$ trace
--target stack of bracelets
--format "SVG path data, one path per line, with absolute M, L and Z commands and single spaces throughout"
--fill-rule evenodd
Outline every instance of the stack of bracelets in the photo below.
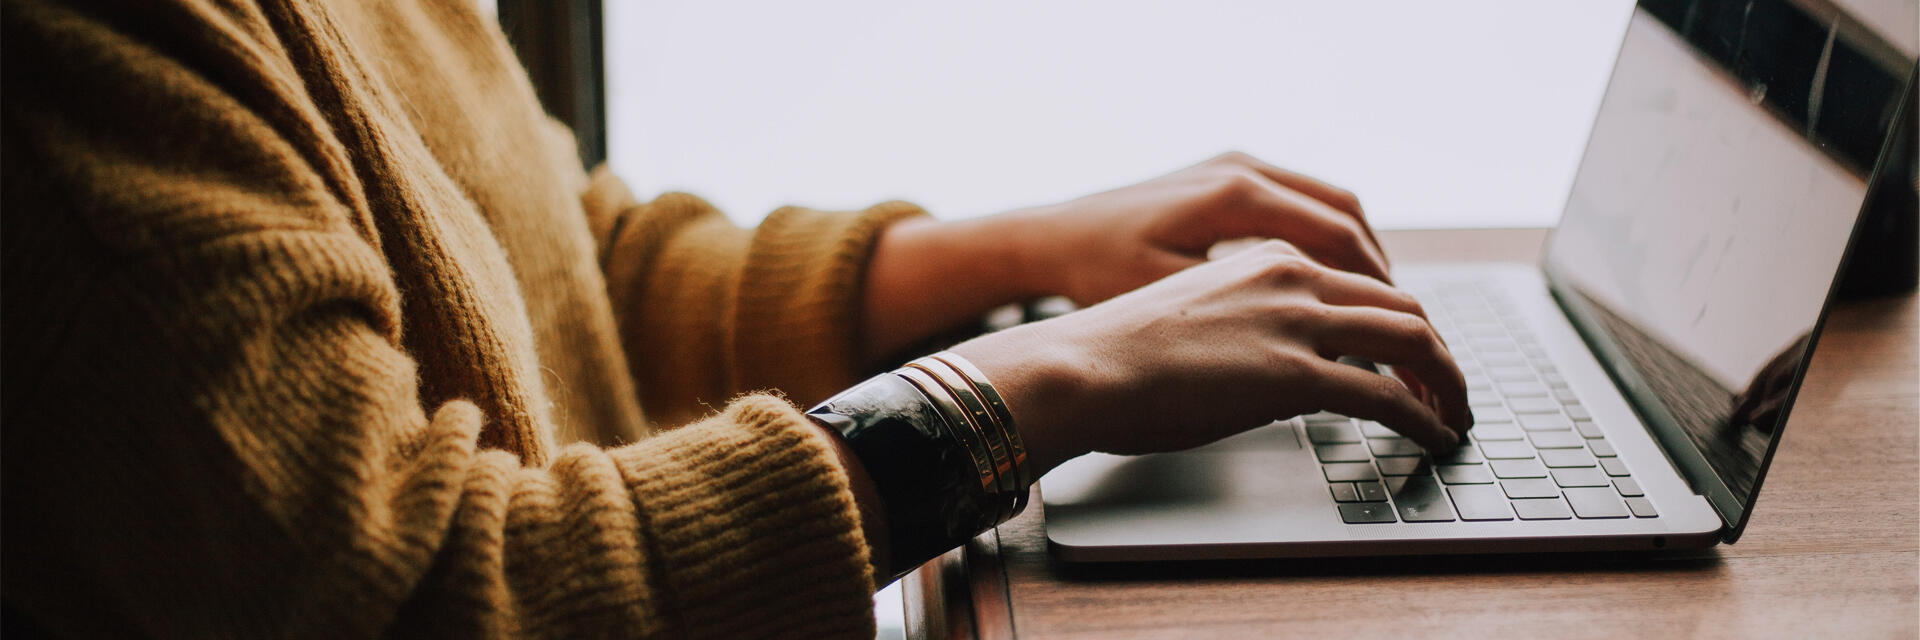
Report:
M 1015 516 L 1025 507 L 1032 479 L 1026 451 L 1006 403 L 979 369 L 955 353 L 940 352 L 860 383 L 809 410 L 806 415 L 839 433 L 873 480 L 884 507 L 891 538 L 890 567 L 901 574 Z

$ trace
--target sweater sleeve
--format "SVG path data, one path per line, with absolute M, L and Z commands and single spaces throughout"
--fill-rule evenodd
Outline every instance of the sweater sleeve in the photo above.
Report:
M 864 373 L 856 355 L 862 292 L 867 263 L 880 232 L 891 223 L 926 213 L 911 204 L 889 201 L 861 211 L 829 212 L 790 206 L 773 212 L 755 229 L 741 229 L 710 204 L 689 194 L 669 193 L 645 203 L 638 202 L 608 169 L 595 171 L 584 201 L 600 246 L 607 283 L 634 379 L 651 418 L 670 425 L 706 411 L 708 405 L 742 392 L 776 389 L 803 407 L 855 382 Z
M 269 94 L 298 87 L 244 76 L 240 66 L 198 68 L 181 61 L 262 56 L 274 37 L 151 2 L 107 11 L 122 23 L 109 28 L 64 6 L 9 0 L 0 16 L 5 52 L 3 262 L 4 428 L 0 432 L 7 524 L 0 582 L 8 606 L 60 635 L 127 637 L 403 637 L 828 636 L 872 634 L 866 552 L 845 476 L 823 435 L 786 401 L 748 395 L 690 426 L 611 450 L 575 445 L 538 468 L 476 444 L 487 416 L 466 400 L 423 406 L 416 362 L 404 350 L 400 295 L 378 244 L 327 170 L 348 166 L 323 145 L 290 143 L 300 115 Z

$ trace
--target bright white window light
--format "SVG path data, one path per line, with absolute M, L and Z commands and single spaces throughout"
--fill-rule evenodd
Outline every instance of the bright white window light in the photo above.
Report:
M 611 163 L 644 197 L 671 189 L 697 192 L 749 225 L 784 203 L 845 209 L 903 197 L 948 218 L 981 215 L 1129 184 L 1232 148 L 1352 188 L 1381 228 L 1550 226 L 1560 211 L 1630 10 L 1627 0 L 1548 2 L 1533 0 L 1380 1 L 1117 2 L 829 0 L 799 3 L 665 0 L 608 0 L 606 33 Z

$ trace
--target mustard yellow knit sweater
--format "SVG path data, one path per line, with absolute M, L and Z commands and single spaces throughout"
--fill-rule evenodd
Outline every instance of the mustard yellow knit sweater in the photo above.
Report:
M 609 174 L 583 172 L 568 134 L 543 114 L 496 25 L 464 0 L 149 0 L 64 2 L 7 0 L 0 7 L 4 56 L 4 229 L 0 229 L 4 524 L 3 595 L 10 608 L 59 633 L 124 637 L 871 636 L 871 576 L 846 478 L 823 439 L 788 401 L 809 404 L 854 381 L 857 306 L 865 259 L 880 227 L 918 210 L 896 203 L 853 214 L 781 209 L 756 230 L 740 230 L 700 200 L 679 194 L 639 203 Z

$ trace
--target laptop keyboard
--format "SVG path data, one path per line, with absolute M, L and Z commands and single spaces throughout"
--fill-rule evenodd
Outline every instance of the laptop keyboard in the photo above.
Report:
M 1437 460 L 1411 441 L 1377 423 L 1326 413 L 1304 416 L 1305 430 L 1329 484 L 1329 493 L 1343 521 L 1350 524 L 1422 522 L 1652 518 L 1658 514 L 1612 446 L 1500 289 L 1464 280 L 1409 291 L 1419 299 L 1465 375 L 1476 424 L 1461 447 Z

